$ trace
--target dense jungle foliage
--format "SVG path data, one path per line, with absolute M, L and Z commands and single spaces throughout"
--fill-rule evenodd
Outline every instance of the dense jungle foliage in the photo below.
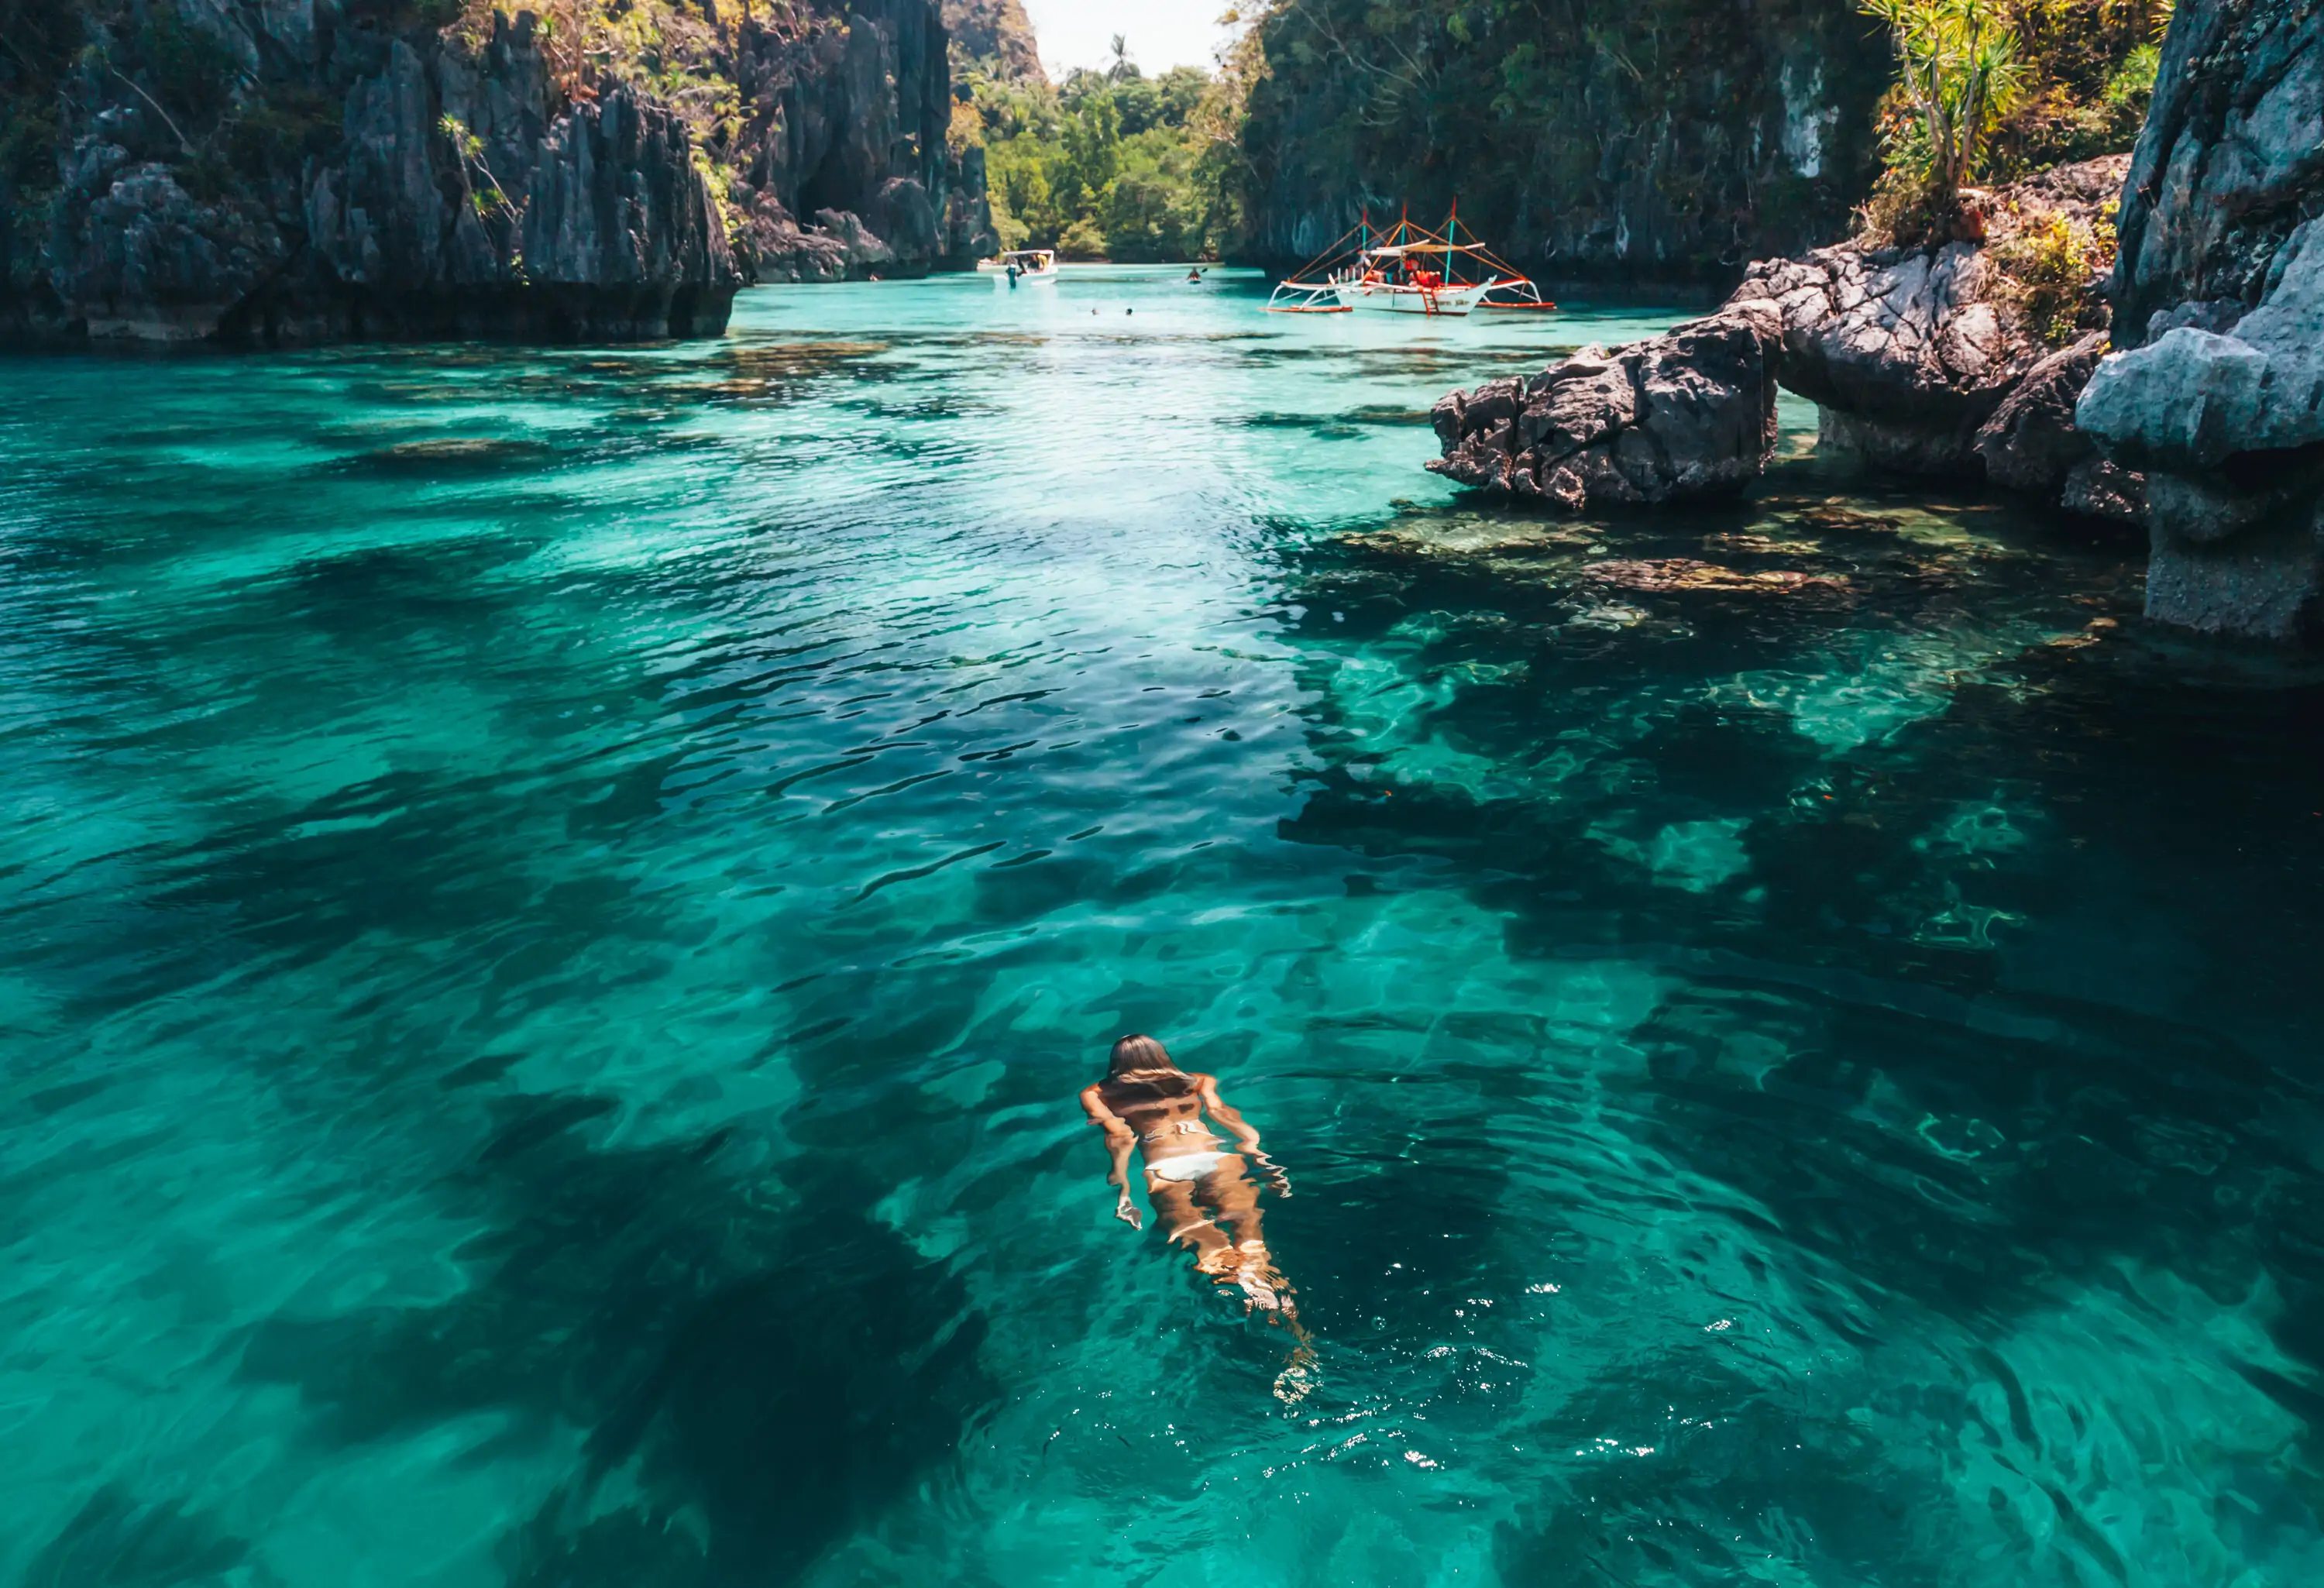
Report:
M 1225 79 L 1185 66 L 1149 78 L 1128 59 L 1125 42 L 1117 38 L 1115 61 L 1105 71 L 1074 70 L 1061 87 L 1005 75 L 981 62 L 970 72 L 970 97 L 954 113 L 954 143 L 983 146 L 993 223 L 1005 246 L 1052 247 L 1073 258 L 1142 262 L 1214 259 L 1232 245 L 1240 226 L 1239 151 L 1235 138 L 1239 119 Z
M 1956 226 L 1957 194 L 1969 183 L 2006 181 L 2060 163 L 2126 151 L 2135 143 L 2153 93 L 2159 60 L 2158 40 L 2171 15 L 2172 0 L 1861 0 L 1862 8 L 1886 26 L 1898 62 L 1899 80 L 1880 106 L 1884 169 L 1862 216 L 1869 241 L 1908 241 L 1943 234 Z M 2083 241 L 2080 251 L 2110 254 L 2110 239 Z

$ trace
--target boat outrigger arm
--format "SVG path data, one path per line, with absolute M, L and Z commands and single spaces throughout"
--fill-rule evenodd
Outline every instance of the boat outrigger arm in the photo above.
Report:
M 1319 257 L 1277 285 L 1266 308 L 1277 313 L 1346 313 L 1359 309 L 1458 316 L 1476 310 L 1554 310 L 1556 305 L 1544 298 L 1536 284 L 1473 239 L 1459 239 L 1456 205 L 1441 235 L 1403 218 L 1386 231 L 1370 226 L 1368 214 Z

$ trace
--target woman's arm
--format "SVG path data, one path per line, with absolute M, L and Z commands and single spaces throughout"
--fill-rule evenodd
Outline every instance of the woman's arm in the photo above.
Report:
M 1291 1195 L 1287 1175 L 1262 1151 L 1260 1135 L 1236 1109 L 1223 1100 L 1214 1076 L 1204 1073 L 1196 1076 L 1201 1098 L 1206 1111 L 1235 1137 L 1240 1145 L 1267 1173 L 1271 1186 L 1280 1196 Z
M 1137 1134 L 1102 1102 L 1100 1087 L 1093 1085 L 1081 1094 L 1081 1103 L 1093 1123 L 1103 1131 L 1111 1157 L 1111 1168 L 1106 1182 L 1119 1188 L 1115 1216 L 1135 1230 L 1141 1228 L 1141 1217 L 1132 1201 L 1127 1181 L 1128 1160 L 1137 1143 Z

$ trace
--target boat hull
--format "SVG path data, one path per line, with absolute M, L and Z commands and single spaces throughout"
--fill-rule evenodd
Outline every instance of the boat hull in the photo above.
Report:
M 1459 317 L 1468 315 L 1491 283 L 1467 284 L 1427 291 L 1413 287 L 1357 282 L 1338 283 L 1334 292 L 1342 307 L 1360 311 Z
M 994 272 L 993 278 L 996 287 L 1006 290 L 1020 287 L 1054 285 L 1057 280 L 1059 272 L 1054 269 L 1047 272 L 1021 272 L 1012 280 L 1005 271 Z

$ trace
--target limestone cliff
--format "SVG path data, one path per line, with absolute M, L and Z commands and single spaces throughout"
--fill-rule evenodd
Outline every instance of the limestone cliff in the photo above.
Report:
M 934 268 L 965 268 L 997 245 L 985 200 L 982 150 L 950 151 L 947 143 L 954 97 L 946 31 L 934 0 L 853 0 L 808 20 L 742 24 L 736 60 L 743 118 L 730 157 L 738 173 L 731 193 L 740 221 L 736 243 L 757 280 L 816 280 L 925 274 Z
M 2155 95 L 2123 196 L 2119 226 L 2123 245 L 2112 283 L 2116 354 L 2100 364 L 2080 399 L 2078 422 L 2115 458 L 2149 473 L 2149 614 L 2200 630 L 2278 641 L 2324 637 L 2324 0 L 2182 0 L 2166 39 Z
M 1554 279 L 1731 284 L 1750 259 L 1796 251 L 1838 233 L 1873 176 L 1872 108 L 1892 77 L 1886 38 L 1847 0 L 1581 0 L 1555 7 L 1285 0 L 1258 24 L 1266 73 L 1252 87 L 1244 144 L 1252 167 L 1250 254 L 1263 263 L 1292 266 L 1322 251 L 1369 206 L 1376 218 L 1405 203 L 1433 225 L 1457 198 L 1462 217 L 1523 268 Z
M 946 149 L 952 81 L 937 0 L 809 1 L 753 21 L 661 5 L 628 14 L 652 27 L 650 57 L 634 32 L 544 30 L 533 16 L 424 0 L 420 10 L 309 0 L 38 0 L 0 73 L 0 340 L 227 340 L 265 344 L 380 337 L 507 336 L 538 339 L 632 339 L 718 333 L 736 288 L 750 280 L 916 272 L 970 260 L 991 238 L 980 164 Z

